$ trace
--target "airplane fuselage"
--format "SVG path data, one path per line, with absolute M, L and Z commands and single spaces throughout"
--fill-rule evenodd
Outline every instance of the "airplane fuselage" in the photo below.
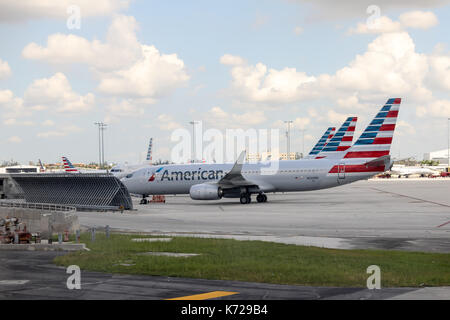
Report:
M 278 161 L 278 167 L 272 163 L 255 163 L 243 164 L 241 173 L 244 178 L 258 186 L 262 192 L 280 192 L 316 190 L 334 187 L 370 177 L 385 170 L 366 172 L 347 172 L 346 169 L 354 166 L 350 160 L 345 162 L 340 160 L 317 159 L 309 160 L 294 160 Z M 232 169 L 233 164 L 186 164 L 184 165 L 167 165 L 142 168 L 125 177 L 122 181 L 131 193 L 152 195 L 153 194 L 189 194 L 192 185 L 207 183 L 216 183 Z

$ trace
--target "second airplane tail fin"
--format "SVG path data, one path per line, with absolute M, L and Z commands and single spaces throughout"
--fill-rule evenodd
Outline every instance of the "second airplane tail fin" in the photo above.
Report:
M 353 140 L 353 137 L 357 120 L 357 117 L 348 117 L 339 129 L 334 135 L 328 143 L 323 147 L 322 151 L 318 153 L 315 159 L 330 158 L 341 158 L 346 154 L 343 152 L 350 148 Z
M 78 169 L 76 169 L 68 159 L 68 158 L 63 156 L 62 158 L 64 166 L 65 171 L 68 172 L 79 172 Z

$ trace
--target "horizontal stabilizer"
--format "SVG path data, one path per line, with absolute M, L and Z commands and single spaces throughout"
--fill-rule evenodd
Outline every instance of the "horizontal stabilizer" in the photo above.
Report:
M 385 170 L 389 169 L 391 161 L 391 159 L 390 155 L 385 155 L 367 162 L 364 164 L 367 168 L 372 167 L 378 167 L 383 166 L 387 169 Z

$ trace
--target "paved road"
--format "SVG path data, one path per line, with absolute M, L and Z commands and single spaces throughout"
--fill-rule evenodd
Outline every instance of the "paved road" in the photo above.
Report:
M 175 298 L 208 293 L 213 296 L 216 291 L 223 291 L 231 294 L 217 299 L 236 300 L 270 300 L 338 299 L 450 299 L 450 288 L 389 288 L 378 290 L 372 290 L 357 288 L 309 287 L 226 281 L 161 277 L 120 275 L 81 271 L 81 290 L 70 290 L 66 288 L 67 276 L 65 268 L 59 267 L 52 264 L 53 258 L 64 253 L 58 252 L 40 252 L 2 251 L 0 255 L 0 300 L 24 299 L 28 300 L 35 299 L 145 299 L 159 300 Z
M 269 194 L 269 202 L 261 204 L 254 202 L 248 205 L 242 205 L 235 199 L 224 199 L 220 201 L 193 201 L 187 196 L 169 196 L 165 204 L 135 205 L 138 210 L 126 213 L 79 213 L 80 223 L 87 227 L 109 225 L 113 228 L 128 231 L 138 231 L 156 234 L 186 234 L 200 236 L 263 240 L 342 249 L 366 248 L 437 252 L 450 252 L 450 198 L 448 194 L 450 187 L 450 179 L 399 179 L 385 180 L 380 179 L 360 182 L 332 189 L 299 193 Z

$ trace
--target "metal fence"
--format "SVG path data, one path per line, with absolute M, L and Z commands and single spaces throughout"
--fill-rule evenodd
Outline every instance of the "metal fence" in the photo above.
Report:
M 77 211 L 76 207 L 72 206 L 62 205 L 57 204 L 39 203 L 14 202 L 12 201 L 0 201 L 0 207 L 19 208 L 35 209 L 49 211 L 64 211 L 62 212 Z

